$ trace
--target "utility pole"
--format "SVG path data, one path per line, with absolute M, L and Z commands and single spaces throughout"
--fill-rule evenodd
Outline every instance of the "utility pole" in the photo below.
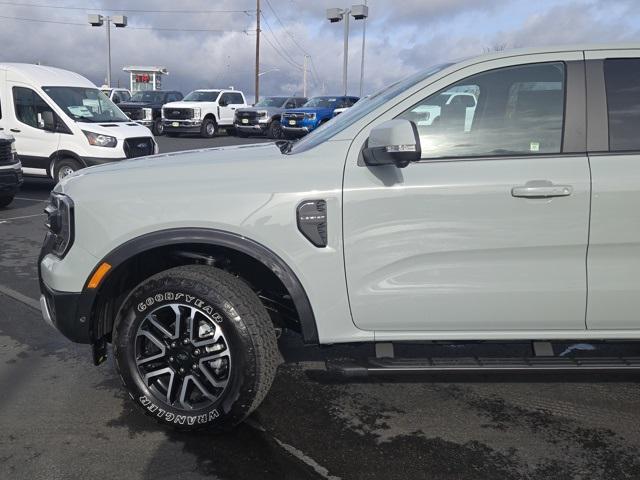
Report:
M 307 97 L 307 77 L 308 63 L 309 55 L 304 54 L 303 75 L 303 97 Z
M 256 42 L 255 65 L 255 103 L 258 103 L 259 99 L 259 71 L 260 39 L 260 17 L 261 15 L 260 0 L 256 0 L 256 26 L 257 24 L 256 33 Z

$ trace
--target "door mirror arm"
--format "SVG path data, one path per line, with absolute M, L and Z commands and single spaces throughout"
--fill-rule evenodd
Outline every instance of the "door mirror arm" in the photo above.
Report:
M 421 157 L 421 151 L 420 140 L 417 128 L 414 122 L 402 119 L 395 119 L 383 123 L 372 130 L 368 139 L 362 151 L 364 163 L 369 166 L 395 165 L 399 168 L 405 168 L 409 163 L 419 161 Z

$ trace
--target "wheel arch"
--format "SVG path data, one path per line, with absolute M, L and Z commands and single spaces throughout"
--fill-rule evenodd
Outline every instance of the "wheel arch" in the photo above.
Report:
M 49 156 L 49 165 L 47 173 L 53 179 L 53 174 L 55 167 L 56 162 L 60 161 L 66 158 L 71 158 L 77 161 L 81 164 L 83 168 L 88 166 L 87 165 L 83 158 L 76 153 L 72 151 L 68 150 L 58 150 Z
M 248 266 L 255 270 L 259 264 L 264 268 L 265 280 L 274 283 L 268 286 L 280 287 L 275 283 L 279 282 L 286 292 L 286 301 L 293 305 L 303 340 L 308 344 L 318 344 L 318 334 L 314 313 L 305 290 L 298 278 L 290 267 L 274 252 L 256 241 L 240 235 L 221 230 L 201 228 L 175 228 L 150 233 L 134 238 L 117 247 L 106 256 L 100 264 L 107 262 L 111 268 L 96 291 L 84 290 L 92 296 L 90 335 L 93 342 L 110 334 L 117 309 L 131 289 L 123 288 L 124 276 L 128 271 L 137 269 L 149 253 L 158 252 L 165 259 L 168 252 L 192 260 L 182 264 L 195 263 L 195 257 L 204 259 L 208 254 L 213 261 L 215 254 L 230 254 L 236 259 L 245 259 L 254 263 Z M 263 303 L 272 301 L 258 293 Z M 122 296 L 117 298 L 109 292 L 120 292 Z M 112 302 L 111 312 L 105 302 Z M 99 266 L 87 278 L 91 278 Z M 160 271 L 165 269 L 159 265 Z M 267 270 L 272 276 L 266 275 Z M 272 304 L 278 306 L 277 301 Z

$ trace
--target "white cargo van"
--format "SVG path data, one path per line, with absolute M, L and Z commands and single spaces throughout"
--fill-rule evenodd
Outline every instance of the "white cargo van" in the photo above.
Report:
M 158 147 L 149 129 L 132 121 L 90 81 L 78 74 L 60 69 L 46 66 L 12 63 L 0 64 L 0 130 L 15 136 L 17 152 L 22 162 L 23 174 L 60 179 L 76 170 L 89 166 L 157 153 Z

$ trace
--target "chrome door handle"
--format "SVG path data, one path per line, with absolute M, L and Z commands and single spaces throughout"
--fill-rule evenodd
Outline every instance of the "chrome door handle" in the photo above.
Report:
M 573 191 L 573 187 L 569 185 L 555 185 L 550 182 L 529 182 L 522 186 L 516 186 L 511 189 L 511 193 L 513 197 L 530 198 L 541 198 L 562 197 L 571 195 Z

